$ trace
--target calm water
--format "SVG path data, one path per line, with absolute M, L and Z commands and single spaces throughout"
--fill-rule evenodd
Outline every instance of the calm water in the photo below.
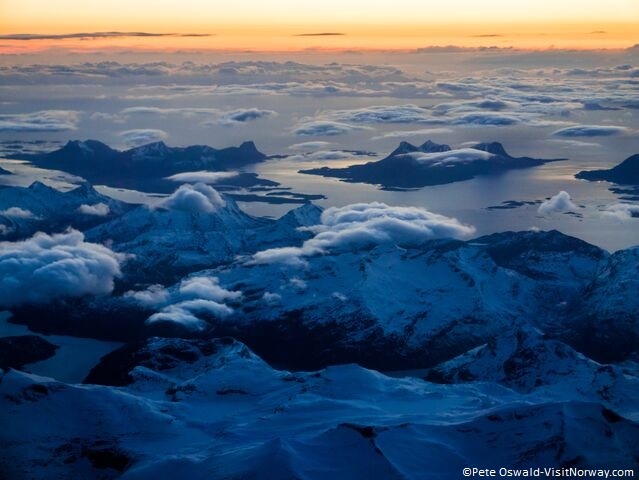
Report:
M 574 174 L 582 169 L 602 166 L 594 160 L 557 162 L 530 169 L 512 171 L 499 176 L 481 177 L 472 180 L 445 185 L 432 186 L 412 191 L 384 191 L 372 185 L 348 183 L 335 179 L 297 173 L 298 169 L 330 164 L 335 166 L 366 162 L 376 159 L 360 157 L 341 161 L 323 162 L 294 162 L 287 159 L 274 160 L 258 165 L 255 169 L 261 176 L 278 182 L 298 192 L 326 195 L 327 199 L 315 202 L 324 207 L 345 205 L 350 203 L 380 201 L 390 205 L 423 207 L 433 212 L 453 217 L 476 228 L 478 235 L 510 230 L 526 230 L 531 228 L 556 229 L 611 251 L 639 245 L 639 219 L 622 220 L 604 215 L 601 211 L 607 206 L 620 202 L 619 196 L 609 191 L 610 184 L 603 182 L 589 182 L 575 179 Z M 26 186 L 37 179 L 61 189 L 70 189 L 78 179 L 65 173 L 34 168 L 22 163 L 8 160 L 0 160 L 1 166 L 13 171 L 18 175 L 0 177 L 0 183 Z M 511 209 L 488 210 L 487 207 L 499 205 L 507 201 L 541 201 L 556 194 L 562 190 L 567 191 L 578 206 L 577 215 L 565 214 L 540 215 L 537 211 L 539 205 L 527 205 Z M 241 206 L 249 213 L 260 216 L 279 217 L 295 206 L 290 204 L 275 205 L 258 202 L 242 202 Z M 133 203 L 147 203 L 155 201 L 157 197 L 130 190 L 98 187 L 102 193 Z M 621 160 L 610 160 L 607 166 L 613 166 Z
M 26 365 L 24 370 L 37 375 L 54 378 L 60 381 L 68 383 L 79 383 L 83 381 L 92 367 L 96 365 L 101 357 L 123 345 L 122 343 L 104 341 L 60 335 L 39 335 L 52 344 L 59 346 L 54 356 L 46 360 Z M 19 336 L 33 334 L 26 326 L 9 323 L 10 313 L 5 311 L 0 311 L 0 337 L 13 336 Z

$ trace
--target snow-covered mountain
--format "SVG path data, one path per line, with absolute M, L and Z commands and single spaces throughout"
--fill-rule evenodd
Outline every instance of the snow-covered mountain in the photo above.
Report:
M 294 209 L 278 221 L 249 215 L 242 211 L 231 198 L 218 196 L 211 200 L 217 193 L 209 187 L 201 185 L 185 185 L 154 207 L 140 206 L 110 221 L 87 231 L 86 236 L 88 240 L 99 243 L 108 242 L 114 250 L 134 255 L 125 267 L 138 282 L 149 278 L 157 282 L 174 281 L 187 273 L 231 262 L 235 256 L 251 254 L 263 248 L 269 248 L 283 245 L 290 241 L 306 239 L 309 235 L 296 229 L 312 222 L 317 223 L 321 209 L 309 204 Z
M 603 263 L 595 278 L 585 289 L 583 297 L 574 303 L 570 327 L 573 332 L 573 341 L 580 351 L 586 352 L 594 358 L 604 361 L 612 361 L 622 359 L 632 352 L 636 352 L 639 344 L 639 299 L 636 293 L 639 289 L 639 247 L 635 247 L 613 253 L 607 262 Z
M 217 335 L 232 335 L 246 342 L 259 354 L 271 362 L 297 368 L 316 368 L 330 364 L 353 362 L 380 369 L 417 368 L 435 364 L 483 344 L 507 330 L 531 325 L 551 331 L 554 336 L 562 338 L 569 305 L 581 296 L 584 289 L 595 277 L 607 254 L 600 249 L 554 231 L 507 233 L 466 242 L 455 240 L 434 240 L 407 247 L 385 244 L 344 249 L 305 257 L 304 263 L 258 262 L 250 257 L 244 257 L 233 264 L 197 273 L 198 277 L 216 278 L 225 289 L 242 293 L 241 301 L 231 302 L 233 313 L 223 319 L 203 313 L 201 317 Z M 276 252 L 289 252 L 286 246 Z
M 71 385 L 11 370 L 0 376 L 0 415 L 4 428 L 0 430 L 3 454 L 0 460 L 0 474 L 7 478 L 112 478 L 133 479 L 328 478 L 339 479 L 362 478 L 459 478 L 464 467 L 505 468 L 637 468 L 639 426 L 628 411 L 618 412 L 594 400 L 586 401 L 567 389 L 563 400 L 549 399 L 542 393 L 521 394 L 489 383 L 438 385 L 414 378 L 393 378 L 353 365 L 334 366 L 320 371 L 291 373 L 271 368 L 242 344 L 230 339 L 203 341 L 154 338 L 111 355 L 115 363 L 108 372 L 126 372 L 125 386 Z
M 308 203 L 275 220 L 250 216 L 208 184 L 185 184 L 152 206 L 129 207 L 102 196 L 86 185 L 65 194 L 36 183 L 27 189 L 6 189 L 5 209 L 18 216 L 36 215 L 52 220 L 67 212 L 101 217 L 99 226 L 55 236 L 40 235 L 23 242 L 3 242 L 5 277 L 25 284 L 17 292 L 42 292 L 47 270 L 65 272 L 65 287 L 31 303 L 5 297 L 18 323 L 27 323 L 33 330 L 129 342 L 103 357 L 80 386 L 28 374 L 31 363 L 55 353 L 55 346 L 36 336 L 5 338 L 0 377 L 0 478 L 223 478 L 459 478 L 463 467 L 637 468 L 639 456 L 637 338 L 639 248 L 612 253 L 556 231 L 503 232 L 474 239 L 474 227 L 421 208 L 390 206 L 375 202 L 323 209 Z M 368 368 L 386 371 L 416 369 L 410 378 L 389 377 Z M 10 265 L 18 257 L 27 265 L 21 275 Z M 442 153 L 442 148 L 431 144 L 420 147 Z M 61 286 L 60 275 L 46 285 Z
M 511 157 L 499 142 L 479 143 L 469 148 L 451 149 L 449 145 L 438 144 L 429 140 L 420 146 L 416 146 L 404 141 L 387 157 L 378 161 L 341 168 L 326 167 L 303 170 L 299 173 L 312 174 L 340 178 L 349 182 L 361 182 L 379 185 L 385 188 L 416 188 L 432 185 L 437 185 L 472 179 L 477 176 L 500 173 L 508 170 L 533 167 L 555 160 L 546 160 L 527 157 Z
M 0 188 L 0 223 L 3 227 L 0 231 L 0 238 L 13 240 L 25 238 L 32 235 L 37 231 L 52 232 L 61 231 L 69 227 L 83 230 L 111 220 L 122 215 L 131 209 L 130 205 L 99 193 L 88 183 L 66 192 L 59 191 L 40 182 L 35 182 L 28 187 L 6 186 Z

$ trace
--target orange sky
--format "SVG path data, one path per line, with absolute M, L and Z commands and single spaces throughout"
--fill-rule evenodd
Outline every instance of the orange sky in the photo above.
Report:
M 114 31 L 128 32 L 203 33 L 215 35 L 208 37 L 165 37 L 155 38 L 127 37 L 90 39 L 0 40 L 0 52 L 40 50 L 51 47 L 86 48 L 204 49 L 301 50 L 311 48 L 338 49 L 412 49 L 430 45 L 497 46 L 524 48 L 624 48 L 639 43 L 639 5 L 638 0 L 613 0 L 599 1 L 577 0 L 457 0 L 432 1 L 424 0 L 324 0 L 312 3 L 289 0 L 180 0 L 112 0 L 108 2 L 92 0 L 0 0 L 0 35 L 21 34 L 59 34 Z M 296 36 L 300 34 L 325 32 L 346 34 L 331 36 Z

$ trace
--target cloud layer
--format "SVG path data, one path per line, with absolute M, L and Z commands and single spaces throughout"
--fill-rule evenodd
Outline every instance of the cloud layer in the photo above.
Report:
M 69 110 L 43 110 L 29 113 L 9 114 L 0 114 L 0 132 L 57 132 L 73 130 L 77 129 L 77 125 L 80 117 L 80 112 Z
M 607 206 L 607 207 L 601 211 L 604 216 L 616 218 L 622 221 L 629 220 L 635 218 L 639 218 L 639 205 L 635 204 L 623 203 L 618 203 Z
M 198 315 L 211 316 L 222 318 L 230 315 L 234 310 L 224 302 L 240 300 L 242 296 L 241 292 L 228 290 L 220 286 L 218 277 L 196 276 L 184 280 L 175 288 L 170 291 L 159 285 L 152 285 L 147 290 L 134 292 L 134 291 L 127 292 L 124 296 L 132 299 L 146 307 L 161 309 L 147 319 L 147 323 L 166 322 L 178 323 L 190 329 L 201 329 L 205 323 Z
M 196 171 L 192 172 L 186 172 L 175 174 L 165 178 L 168 180 L 178 182 L 200 183 L 211 184 L 219 183 L 220 181 L 238 176 L 239 172 L 222 172 L 200 171 Z
M 442 238 L 467 238 L 475 232 L 474 227 L 462 224 L 456 219 L 433 213 L 419 207 L 394 207 L 378 202 L 347 205 L 343 207 L 330 207 L 322 213 L 320 224 L 307 229 L 315 234 L 313 238 L 305 241 L 301 247 L 287 247 L 270 249 L 256 253 L 252 258 L 252 263 L 285 263 L 291 265 L 305 265 L 304 257 L 341 249 L 354 249 L 382 244 L 393 244 L 406 247 L 420 244 L 429 239 Z
M 116 253 L 104 246 L 85 242 L 82 232 L 71 230 L 65 233 L 52 235 L 38 233 L 28 240 L 17 242 L 0 242 L 0 306 L 9 307 L 26 303 L 44 303 L 65 297 L 77 297 L 85 295 L 100 295 L 110 293 L 113 288 L 114 278 L 120 276 L 120 264 L 127 259 L 125 255 Z
M 560 129 L 553 132 L 553 135 L 564 137 L 586 137 L 609 136 L 622 134 L 628 132 L 627 127 L 617 126 L 591 125 L 579 125 Z
M 164 140 L 168 137 L 167 132 L 159 129 L 131 129 L 119 133 L 119 136 L 122 137 L 127 146 L 132 147 L 141 146 L 146 144 Z

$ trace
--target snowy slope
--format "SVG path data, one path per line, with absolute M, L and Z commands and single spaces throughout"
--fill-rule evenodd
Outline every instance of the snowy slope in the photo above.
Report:
M 0 187 L 0 224 L 5 226 L 0 232 L 0 238 L 11 240 L 22 239 L 30 236 L 37 231 L 53 232 L 65 230 L 69 226 L 82 230 L 108 221 L 122 215 L 130 209 L 130 205 L 99 193 L 89 184 L 84 184 L 67 192 L 62 192 L 39 182 L 35 182 L 28 187 Z
M 585 289 L 583 299 L 573 305 L 571 328 L 575 337 L 575 342 L 581 350 L 596 358 L 606 361 L 622 359 L 631 352 L 636 351 L 639 344 L 639 298 L 637 294 L 639 287 L 639 246 L 614 253 L 607 262 L 603 263 L 595 279 Z
M 308 234 L 299 233 L 296 228 L 309 221 L 303 218 L 310 215 L 311 220 L 319 215 L 314 206 L 301 206 L 279 221 L 250 216 L 242 211 L 232 199 L 225 198 L 223 207 L 210 211 L 199 211 L 195 209 L 160 208 L 138 207 L 119 217 L 86 232 L 87 239 L 100 243 L 109 242 L 116 251 L 126 252 L 135 256 L 127 265 L 132 277 L 158 282 L 173 281 L 189 272 L 230 262 L 236 255 L 253 253 L 261 248 L 279 246 L 291 240 L 308 238 Z
M 238 336 L 270 361 L 309 368 L 334 363 L 353 361 L 384 369 L 424 367 L 451 358 L 483 343 L 505 329 L 528 325 L 544 328 L 549 325 L 559 335 L 567 305 L 580 295 L 585 285 L 595 278 L 600 261 L 607 256 L 603 251 L 556 232 L 528 232 L 504 234 L 499 240 L 488 238 L 467 242 L 452 240 L 433 240 L 414 247 L 402 248 L 392 245 L 337 250 L 305 258 L 306 265 L 279 263 L 256 263 L 250 260 L 240 261 L 231 268 L 226 267 L 199 274 L 218 277 L 225 288 L 243 293 L 242 301 L 232 316 L 223 320 L 209 319 L 216 333 Z M 511 250 L 508 259 L 495 257 L 493 247 L 507 240 L 519 248 Z M 535 269 L 519 267 L 533 257 L 537 258 Z M 565 247 L 570 243 L 577 244 L 572 251 Z
M 518 394 L 492 384 L 436 385 L 415 378 L 395 379 L 350 364 L 309 373 L 291 373 L 272 369 L 242 345 L 231 340 L 215 340 L 207 343 L 153 338 L 127 353 L 132 382 L 125 386 L 69 385 L 14 371 L 3 374 L 0 385 L 0 414 L 4 427 L 0 432 L 0 440 L 5 447 L 0 472 L 8 477 L 161 479 L 302 478 L 318 479 L 379 478 L 458 478 L 464 466 L 496 467 L 564 466 L 616 468 L 637 467 L 639 425 L 596 402 L 571 399 L 569 394 L 561 401 L 549 400 L 539 393 Z

